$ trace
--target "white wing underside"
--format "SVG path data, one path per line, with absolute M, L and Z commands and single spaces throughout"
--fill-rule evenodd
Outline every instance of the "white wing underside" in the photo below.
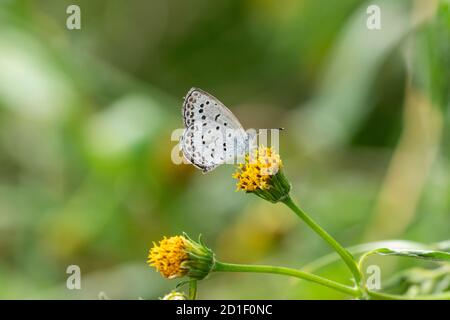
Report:
M 220 165 L 224 163 L 235 163 L 236 157 L 242 157 L 245 152 L 248 140 L 247 134 L 238 120 L 229 109 L 216 98 L 202 90 L 193 87 L 187 94 L 184 101 L 182 111 L 185 130 L 180 142 L 182 151 L 185 158 L 195 166 L 204 172 L 208 172 Z

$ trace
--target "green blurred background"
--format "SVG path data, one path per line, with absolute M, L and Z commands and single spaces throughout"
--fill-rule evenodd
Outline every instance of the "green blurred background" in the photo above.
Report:
M 192 85 L 218 96 L 238 117 L 245 128 L 285 128 L 281 135 L 280 149 L 286 173 L 293 183 L 293 195 L 310 214 L 345 246 L 387 239 L 404 239 L 429 244 L 450 238 L 450 146 L 449 139 L 450 1 L 444 0 L 327 1 L 323 0 L 240 0 L 100 1 L 0 0 L 0 299 L 20 298 L 93 299 L 105 296 L 112 299 L 157 299 L 174 288 L 178 281 L 163 279 L 145 263 L 152 241 L 184 231 L 195 238 L 200 232 L 222 261 L 284 265 L 298 268 L 330 252 L 330 248 L 283 206 L 269 204 L 256 197 L 235 192 L 231 166 L 222 166 L 206 176 L 191 166 L 172 164 L 171 153 L 177 142 L 171 140 L 171 131 L 182 126 L 181 112 L 182 97 Z M 326 288 L 274 275 L 215 274 L 199 284 L 199 299 L 305 299 L 346 298 Z M 412 266 L 430 268 L 429 264 L 384 257 L 377 262 L 382 268 L 382 280 L 386 280 L 396 271 Z M 332 263 L 314 272 L 350 284 L 350 275 L 341 263 Z M 73 264 L 81 266 L 82 290 L 66 289 L 66 267 Z M 66 29 L 66 7 L 74 3 L 81 7 L 81 30 Z M 380 5 L 382 30 L 367 30 L 367 8 L 371 4 Z

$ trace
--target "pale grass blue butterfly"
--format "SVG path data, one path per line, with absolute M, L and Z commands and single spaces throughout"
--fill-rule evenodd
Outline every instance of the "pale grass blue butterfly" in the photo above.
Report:
M 253 143 L 253 135 L 246 132 L 239 121 L 227 107 L 217 99 L 208 93 L 200 89 L 191 88 L 184 99 L 182 112 L 185 130 L 180 140 L 181 149 L 185 158 L 196 167 L 200 169 L 205 173 L 211 171 L 221 164 L 228 163 L 242 163 L 245 155 Z

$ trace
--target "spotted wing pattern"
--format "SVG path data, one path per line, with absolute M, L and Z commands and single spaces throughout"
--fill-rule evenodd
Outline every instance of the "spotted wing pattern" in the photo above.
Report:
M 185 130 L 181 140 L 181 148 L 186 159 L 204 172 L 209 172 L 221 164 L 226 163 L 232 163 L 237 155 L 241 155 L 245 152 L 248 139 L 247 134 L 238 120 L 227 107 L 214 97 L 202 90 L 193 87 L 188 93 L 185 98 L 182 111 Z

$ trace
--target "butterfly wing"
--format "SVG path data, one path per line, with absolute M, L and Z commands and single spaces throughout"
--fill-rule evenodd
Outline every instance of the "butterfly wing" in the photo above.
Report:
M 185 98 L 182 111 L 185 129 L 181 142 L 182 150 L 186 159 L 204 172 L 209 172 L 219 165 L 233 160 L 236 152 L 241 152 L 245 145 L 247 139 L 247 135 L 239 121 L 228 108 L 217 99 L 204 91 L 196 88 L 191 88 Z
M 196 124 L 194 124 L 185 129 L 184 133 L 181 139 L 181 145 L 183 154 L 186 159 L 196 167 L 200 169 L 205 173 L 211 171 L 224 161 L 220 157 L 216 160 L 218 153 L 215 152 L 215 146 L 214 139 L 208 137 L 205 141 L 205 137 L 204 133 L 200 134 L 197 132 L 203 132 L 203 127 Z M 211 151 L 208 153 L 208 149 Z
M 182 110 L 184 122 L 186 128 L 195 123 L 208 121 L 209 122 L 215 122 L 222 126 L 233 129 L 243 129 L 243 128 L 239 121 L 229 109 L 215 97 L 200 89 L 196 88 L 191 88 L 187 94 L 184 101 Z

